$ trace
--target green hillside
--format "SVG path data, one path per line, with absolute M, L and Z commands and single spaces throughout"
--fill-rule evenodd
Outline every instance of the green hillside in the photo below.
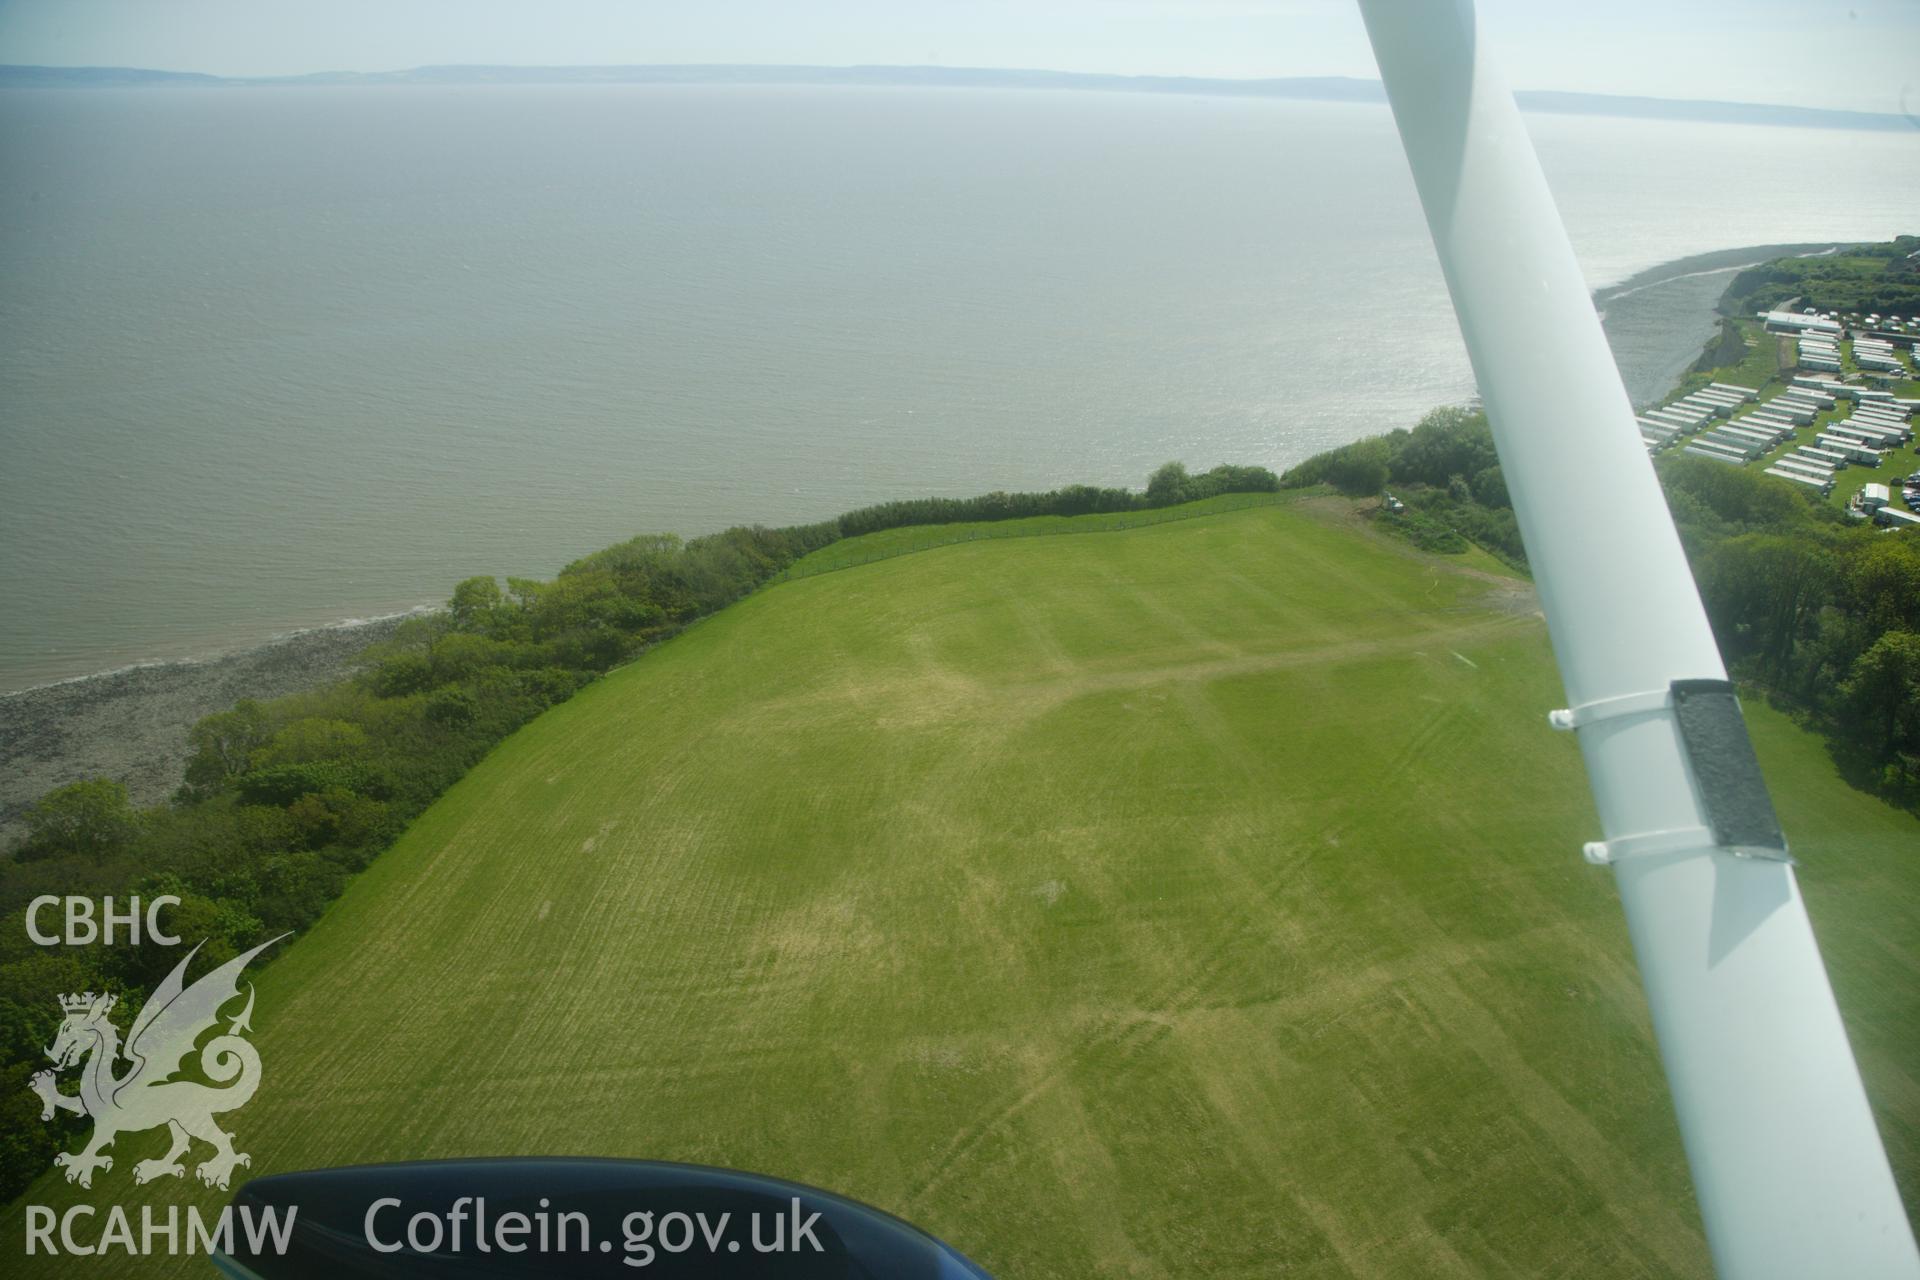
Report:
M 1338 504 L 1310 500 L 1085 536 L 973 541 L 783 583 L 748 598 L 541 716 L 454 787 L 261 977 L 256 1023 L 266 1083 L 231 1124 L 257 1175 L 312 1165 L 488 1153 L 618 1154 L 736 1165 L 826 1185 L 919 1221 L 1009 1280 L 1106 1276 L 1704 1276 L 1708 1263 L 1626 936 L 1608 876 L 1578 856 L 1596 829 L 1575 744 L 1544 722 L 1561 691 L 1525 584 L 1368 533 Z M 1841 784 L 1817 742 L 1762 707 L 1749 710 L 1909 1204 L 1920 1183 L 1920 823 Z M 125 1137 L 90 1194 L 44 1178 L 28 1201 L 177 1202 L 188 1187 L 134 1188 L 126 1171 L 163 1138 Z

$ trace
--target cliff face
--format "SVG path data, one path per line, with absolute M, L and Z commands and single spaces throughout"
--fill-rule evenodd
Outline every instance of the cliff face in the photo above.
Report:
M 1696 372 L 1706 372 L 1740 363 L 1745 351 L 1745 344 L 1738 327 L 1731 319 L 1723 317 L 1720 321 L 1717 336 L 1707 344 L 1694 366 Z

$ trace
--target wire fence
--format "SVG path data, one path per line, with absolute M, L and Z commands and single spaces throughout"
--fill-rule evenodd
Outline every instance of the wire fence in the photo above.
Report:
M 1142 511 L 1062 518 L 1061 524 L 1044 527 L 1014 527 L 1019 521 L 1009 521 L 1005 527 L 975 525 L 941 536 L 937 525 L 924 526 L 927 536 L 913 541 L 874 549 L 849 558 L 824 561 L 811 565 L 800 561 L 773 578 L 769 584 L 806 578 L 943 547 L 988 540 L 1118 531 L 1194 519 L 1257 507 L 1278 506 L 1299 499 L 1299 492 L 1289 492 L 1228 495 L 1199 511 L 1180 506 Z

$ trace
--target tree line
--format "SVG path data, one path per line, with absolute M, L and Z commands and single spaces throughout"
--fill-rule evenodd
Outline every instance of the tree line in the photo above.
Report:
M 47 949 L 31 944 L 23 917 L 38 895 L 180 897 L 167 927 L 188 942 L 204 940 L 198 964 L 214 965 L 279 932 L 304 930 L 412 820 L 508 734 L 601 675 L 762 586 L 800 558 L 840 539 L 900 526 L 1153 509 L 1225 493 L 1277 491 L 1280 479 L 1265 468 L 1222 466 L 1196 475 L 1170 462 L 1153 473 L 1144 492 L 1074 485 L 1044 493 L 994 493 L 967 499 L 933 498 L 878 504 L 824 522 L 783 528 L 739 527 L 686 541 L 671 535 L 643 535 L 583 557 L 549 580 L 473 577 L 456 585 L 445 610 L 407 620 L 349 679 L 267 702 L 243 701 L 192 726 L 184 783 L 169 803 L 135 810 L 119 782 L 94 778 L 52 790 L 27 811 L 26 833 L 0 867 L 0 1200 L 9 1199 L 43 1170 L 85 1122 L 66 1115 L 43 1125 L 27 1080 L 42 1068 L 60 1016 L 55 995 L 88 990 L 121 992 L 129 1014 L 180 955 L 155 945 Z
M 1801 306 L 1846 313 L 1912 316 L 1920 310 L 1920 257 L 1920 236 L 1901 236 L 1890 242 L 1849 247 L 1830 255 L 1782 258 L 1743 270 L 1732 279 L 1719 305 L 1723 314 L 1744 317 L 1797 298 Z
M 1321 453 L 1292 468 L 1282 476 L 1282 485 L 1291 488 L 1323 483 L 1348 496 L 1375 496 L 1390 486 L 1407 510 L 1376 514 L 1383 523 L 1425 550 L 1454 554 L 1475 543 L 1515 567 L 1525 568 L 1525 554 L 1485 414 L 1452 406 L 1432 410 L 1413 430 L 1400 429 Z

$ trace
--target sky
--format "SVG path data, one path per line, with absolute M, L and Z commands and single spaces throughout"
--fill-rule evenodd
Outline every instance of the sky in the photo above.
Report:
M 1376 78 L 1363 28 L 1352 0 L 0 0 L 0 63 L 141 67 L 229 75 L 392 70 L 443 64 L 574 65 L 664 63 L 932 65 L 1243 78 L 1324 75 Z M 1481 19 L 1516 87 L 1920 114 L 1920 0 L 1480 0 Z

